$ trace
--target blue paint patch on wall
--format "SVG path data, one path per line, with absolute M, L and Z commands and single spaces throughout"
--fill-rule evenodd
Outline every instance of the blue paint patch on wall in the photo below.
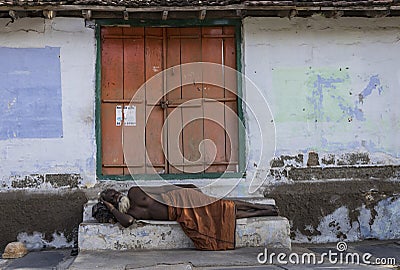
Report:
M 359 104 L 363 104 L 364 99 L 372 94 L 373 90 L 377 89 L 380 96 L 383 90 L 383 86 L 382 86 L 378 75 L 374 75 L 372 76 L 371 76 L 367 86 L 365 88 L 358 96 L 359 99 L 358 102 L 359 103 L 355 102 L 354 108 L 350 107 L 343 106 L 342 104 L 339 104 L 340 108 L 344 111 L 350 116 L 360 121 L 366 121 L 363 111 L 359 108 Z
M 349 116 L 356 119 L 360 121 L 365 121 L 366 119 L 364 116 L 364 114 L 360 108 L 359 109 L 357 105 L 353 108 L 348 106 L 342 105 L 344 104 L 339 103 L 339 106 L 343 111 L 345 113 Z
M 380 96 L 384 88 L 382 86 L 378 75 L 374 75 L 373 77 L 372 75 L 367 86 L 359 95 L 359 103 L 363 103 L 363 99 L 371 94 L 374 89 L 377 89 Z
M 354 119 L 361 121 L 365 121 L 367 120 L 362 109 L 363 101 L 375 91 L 378 91 L 379 96 L 384 90 L 378 75 L 372 75 L 369 79 L 367 86 L 359 93 L 357 101 L 350 102 L 348 91 L 346 89 L 346 83 L 348 83 L 349 77 L 348 75 L 325 72 L 324 74 L 314 73 L 307 74 L 310 76 L 309 83 L 311 90 L 311 95 L 307 99 L 308 103 L 312 106 L 313 110 L 309 115 L 309 119 L 316 119 L 318 122 L 323 121 L 329 122 L 333 121 L 338 122 L 348 121 L 350 122 Z
M 313 105 L 314 109 L 314 118 L 320 120 L 324 118 L 324 110 L 323 106 L 324 96 L 324 88 L 326 92 L 326 89 L 334 90 L 336 89 L 336 85 L 344 82 L 344 78 L 335 78 L 331 77 L 327 78 L 322 76 L 318 74 L 315 82 L 314 83 L 314 89 L 312 92 L 312 97 L 308 99 Z M 335 96 L 331 94 L 330 97 L 336 98 L 335 97 Z M 326 116 L 327 119 L 330 116 Z
M 61 73 L 60 70 L 60 48 L 53 47 L 37 48 L 10 48 L 0 47 L 0 140 L 16 138 L 59 138 L 63 136 L 62 117 Z

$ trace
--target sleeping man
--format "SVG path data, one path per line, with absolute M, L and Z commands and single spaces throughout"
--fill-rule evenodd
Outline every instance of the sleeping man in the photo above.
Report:
M 236 218 L 242 218 L 264 216 L 278 216 L 278 209 L 275 205 L 255 204 L 242 201 L 221 199 L 217 199 L 204 194 L 193 185 L 182 185 L 178 186 L 170 185 L 172 186 L 146 187 L 145 191 L 140 187 L 134 187 L 130 188 L 127 195 L 121 193 L 114 189 L 107 189 L 100 193 L 100 202 L 104 204 L 115 218 L 123 227 L 127 227 L 134 223 L 135 219 L 140 220 L 173 220 L 179 222 L 186 235 L 190 237 L 197 249 L 208 250 L 219 250 L 234 249 L 235 245 L 235 236 Z

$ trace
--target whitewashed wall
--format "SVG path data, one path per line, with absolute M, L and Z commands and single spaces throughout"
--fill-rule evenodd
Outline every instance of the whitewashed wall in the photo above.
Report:
M 296 155 L 302 152 L 306 158 L 309 151 L 314 151 L 320 154 L 339 154 L 351 152 L 368 152 L 372 163 L 389 164 L 400 164 L 400 143 L 398 136 L 400 129 L 400 100 L 398 96 L 400 89 L 400 41 L 400 18 L 349 18 L 329 19 L 318 16 L 309 18 L 246 18 L 243 23 L 244 49 L 244 72 L 257 86 L 265 96 L 271 107 L 276 128 L 276 155 Z M 255 152 L 260 141 L 250 141 L 250 156 Z M 245 95 L 246 99 L 250 99 L 254 91 L 247 89 Z M 253 107 L 264 106 L 264 103 L 254 100 Z M 255 125 L 250 121 L 249 126 L 250 134 Z
M 349 153 L 364 153 L 368 160 L 360 165 L 400 165 L 400 141 L 398 137 L 400 130 L 400 101 L 399 97 L 400 85 L 400 18 L 350 18 L 328 19 L 317 15 L 310 18 L 246 18 L 243 23 L 244 73 L 258 88 L 268 101 L 271 109 L 275 126 L 276 157 L 303 155 L 304 159 L 300 161 L 289 160 L 295 164 L 285 164 L 306 168 L 310 152 L 318 153 L 320 159 L 326 157 L 339 157 Z M 307 229 L 320 231 L 321 235 L 306 236 L 295 230 L 295 242 L 334 242 L 338 240 L 336 229 L 332 229 L 329 223 L 334 221 L 341 226 L 341 231 L 352 241 L 368 238 L 395 239 L 399 237 L 399 230 L 394 227 L 400 216 L 396 190 L 387 200 L 383 200 L 373 207 L 378 219 L 373 216 L 364 203 L 356 209 L 349 209 L 344 205 L 328 215 L 320 216 L 325 211 L 310 213 L 319 217 L 320 224 L 315 227 L 303 220 L 300 225 Z M 249 144 L 249 157 L 257 156 L 261 142 L 273 141 L 272 136 L 262 139 L 251 136 L 257 125 L 256 119 L 251 117 L 248 121 Z M 255 87 L 246 87 L 244 96 L 251 108 L 264 108 L 265 115 L 259 114 L 258 118 L 269 117 L 268 109 L 262 99 L 254 98 Z M 353 210 L 361 211 L 357 221 L 351 224 L 349 214 Z M 310 214 L 306 204 L 299 203 L 299 212 L 305 216 Z M 351 179 L 344 177 L 343 185 L 350 187 Z M 326 166 L 337 167 L 349 164 L 340 164 L 336 161 Z M 310 190 L 315 182 L 306 177 Z M 321 209 L 328 207 L 331 203 L 321 203 Z M 267 162 L 258 167 L 268 167 Z M 393 182 L 399 181 L 394 174 Z M 355 163 L 353 168 L 357 169 L 359 164 Z
M 39 18 L 23 18 L 11 23 L 9 19 L 0 19 L 0 47 L 15 48 L 40 48 L 51 47 L 60 48 L 61 89 L 62 93 L 62 137 L 56 138 L 12 138 L 0 140 L 0 178 L 3 187 L 10 187 L 12 181 L 26 175 L 37 174 L 80 174 L 82 185 L 90 186 L 95 184 L 95 155 L 96 151 L 94 119 L 95 97 L 95 60 L 96 54 L 94 30 L 86 27 L 83 19 L 75 18 L 56 18 L 52 21 Z M 3 61 L 0 65 L 8 65 Z
M 304 154 L 306 162 L 309 151 L 322 155 L 362 152 L 368 153 L 372 164 L 400 165 L 400 142 L 396 136 L 400 130 L 400 100 L 398 96 L 400 80 L 400 18 L 381 18 L 377 19 L 357 18 L 328 19 L 317 16 L 310 18 L 281 19 L 277 18 L 246 18 L 243 22 L 243 47 L 244 97 L 245 101 L 247 174 L 246 179 L 197 179 L 196 184 L 204 187 L 204 192 L 217 196 L 229 195 L 235 197 L 262 196 L 263 188 L 253 193 L 266 178 L 272 156 Z M 10 19 L 0 19 L 0 47 L 15 48 L 60 48 L 62 138 L 16 138 L 0 139 L 0 187 L 6 190 L 11 187 L 13 181 L 34 174 L 80 174 L 82 186 L 92 186 L 96 184 L 95 97 L 95 78 L 96 46 L 94 30 L 85 26 L 84 19 L 58 18 L 51 20 L 26 18 L 10 23 Z M 348 231 L 349 239 L 382 235 L 384 239 L 399 237 L 399 230 L 388 233 L 379 228 L 381 220 L 376 223 L 376 228 L 364 228 L 370 215 L 363 207 L 359 231 Z M 326 220 L 331 220 L 329 215 L 321 223 L 322 238 L 313 240 L 317 242 L 333 241 Z M 398 200 L 392 206 L 378 205 L 378 216 L 385 217 L 385 209 L 392 209 L 394 220 L 399 220 Z M 344 208 L 338 208 L 334 214 L 341 225 L 347 222 Z M 162 181 L 133 182 L 119 183 L 127 188 L 133 184 L 160 185 Z M 169 182 L 194 183 L 192 179 Z M 107 182 L 103 185 L 118 185 L 115 181 Z M 39 188 L 47 188 L 45 181 Z M 297 241 L 304 242 L 298 234 Z M 9 100 L 9 105 L 13 107 L 13 100 Z
M 254 88 L 247 85 L 245 92 L 248 147 L 247 180 L 238 186 L 236 195 L 246 196 L 249 183 L 258 170 L 268 169 L 273 153 L 270 142 L 276 138 L 276 155 L 286 154 L 291 155 L 313 151 L 320 153 L 368 152 L 375 163 L 399 164 L 400 144 L 395 138 L 400 128 L 397 92 L 399 87 L 398 50 L 399 18 L 381 18 L 377 19 L 355 18 L 326 19 L 317 16 L 308 19 L 296 18 L 291 20 L 276 18 L 246 18 L 243 22 L 243 71 L 265 97 L 272 111 L 274 128 L 265 102 L 254 95 Z M 86 27 L 83 19 L 58 18 L 49 20 L 38 19 L 22 19 L 10 24 L 8 19 L 0 19 L 0 47 L 27 48 L 60 47 L 63 138 L 41 139 L 19 139 L 0 140 L 0 178 L 5 186 L 9 186 L 13 176 L 23 176 L 27 174 L 64 173 L 76 173 L 81 175 L 83 184 L 89 186 L 95 184 L 95 156 L 96 150 L 94 130 L 95 60 L 95 45 L 94 30 Z M 257 131 L 260 125 L 265 135 L 262 139 Z M 250 115 L 252 109 L 256 114 L 256 119 Z M 264 153 L 260 143 L 267 147 Z M 262 172 L 258 182 L 263 180 L 264 176 Z M 261 161 L 256 157 L 263 154 Z

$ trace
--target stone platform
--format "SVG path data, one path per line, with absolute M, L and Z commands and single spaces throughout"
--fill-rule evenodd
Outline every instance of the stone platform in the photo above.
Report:
M 177 222 L 173 221 L 164 221 L 138 220 L 128 228 L 124 228 L 118 224 L 97 223 L 91 216 L 91 207 L 95 201 L 91 201 L 86 206 L 84 212 L 84 221 L 80 224 L 78 241 L 80 250 L 136 250 L 169 249 L 194 248 L 192 241 L 186 236 Z M 283 217 L 257 217 L 255 218 L 246 218 L 237 220 L 236 233 L 236 247 L 261 247 L 291 249 L 289 221 Z M 267 203 L 274 203 L 270 199 Z

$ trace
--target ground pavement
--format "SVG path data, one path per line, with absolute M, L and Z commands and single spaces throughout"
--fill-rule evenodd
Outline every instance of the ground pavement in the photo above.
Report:
M 241 269 L 252 270 L 269 269 L 273 270 L 278 269 L 296 270 L 307 269 L 367 269 L 376 270 L 393 269 L 400 270 L 400 241 L 381 241 L 369 240 L 360 242 L 352 243 L 310 245 L 300 244 L 294 244 L 291 251 L 277 250 L 266 250 L 262 248 L 240 248 L 228 251 L 200 251 L 188 249 L 175 250 L 123 251 L 87 251 L 79 253 L 76 257 L 70 255 L 72 249 L 32 251 L 23 258 L 11 260 L 0 260 L 0 269 L 8 270 L 15 269 L 27 270 L 34 269 L 48 270 L 59 269 L 84 270 L 99 269 L 123 269 L 130 270 L 134 269 L 147 270 L 206 270 Z M 385 263 L 385 265 L 379 265 L 373 263 Z M 359 263 L 354 263 L 358 257 Z M 339 253 L 338 249 L 344 251 Z M 370 263 L 368 266 L 365 262 Z

